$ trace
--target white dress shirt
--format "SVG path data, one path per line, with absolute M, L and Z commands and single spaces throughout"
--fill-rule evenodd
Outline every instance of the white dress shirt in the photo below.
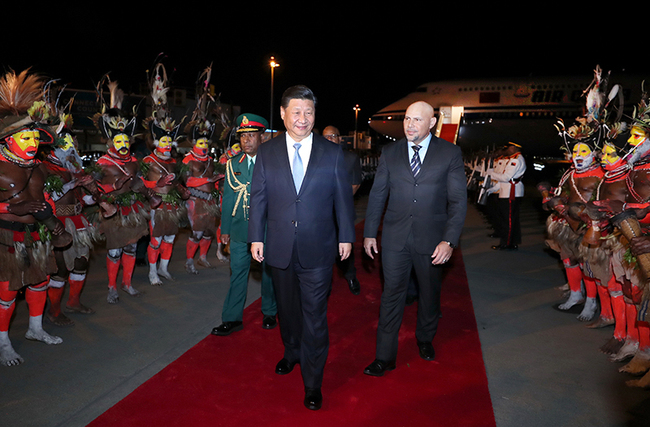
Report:
M 313 143 L 313 133 L 310 133 L 310 135 L 299 142 L 301 145 L 300 149 L 298 150 L 303 164 L 303 169 L 305 174 L 306 174 L 312 147 Z M 288 133 L 285 133 L 286 137 L 287 151 L 292 174 L 293 174 L 293 160 L 295 155 L 295 151 L 294 145 L 296 142 L 290 137 Z
M 421 147 L 418 153 L 420 158 L 420 162 L 423 163 L 428 150 L 429 145 L 431 140 L 431 133 L 427 134 L 429 135 L 418 145 Z M 408 144 L 409 159 L 409 163 L 413 157 L 415 150 L 412 148 L 415 144 L 409 141 Z

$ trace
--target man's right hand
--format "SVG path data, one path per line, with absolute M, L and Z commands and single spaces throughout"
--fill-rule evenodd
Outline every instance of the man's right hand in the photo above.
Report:
M 35 213 L 43 211 L 47 209 L 47 203 L 39 201 L 25 201 L 13 204 L 10 204 L 7 209 L 9 213 L 19 216 Z
M 129 175 L 122 175 L 114 182 L 113 187 L 115 190 L 119 190 L 129 181 L 133 179 L 133 176 Z
M 229 242 L 230 238 L 229 234 L 221 234 L 220 240 L 222 244 L 227 245 Z
M 371 259 L 375 259 L 373 254 L 378 254 L 378 249 L 377 242 L 376 238 L 364 238 L 364 243 L 363 243 L 365 252 Z
M 164 176 L 163 176 L 157 181 L 156 186 L 160 188 L 165 187 L 171 185 L 176 176 L 174 173 L 170 173 Z
M 251 252 L 253 259 L 261 263 L 264 259 L 263 253 L 264 249 L 264 243 L 260 242 L 252 242 L 251 245 Z

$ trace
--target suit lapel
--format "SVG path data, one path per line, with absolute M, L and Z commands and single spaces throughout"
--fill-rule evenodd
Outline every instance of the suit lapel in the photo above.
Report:
M 301 192 L 310 182 L 316 168 L 322 157 L 324 150 L 323 146 L 320 140 L 319 142 L 314 134 L 312 141 L 312 150 L 311 150 L 309 162 L 307 166 L 306 173 L 301 186 Z
M 399 149 L 399 159 L 400 163 L 405 164 L 407 175 L 410 180 L 415 181 L 411 168 L 410 164 L 409 149 L 409 144 L 408 140 L 404 139 L 404 142 Z
M 281 170 L 285 180 L 287 181 L 287 185 L 292 188 L 295 194 L 295 187 L 291 170 L 291 166 L 288 159 L 288 153 L 286 143 L 286 136 L 282 135 L 284 136 L 278 138 L 278 142 L 279 147 L 275 150 L 273 150 L 276 156 L 276 160 L 279 166 L 279 170 Z
M 419 177 L 421 177 L 425 174 L 429 173 L 435 167 L 436 159 L 434 155 L 436 151 L 437 140 L 436 137 L 432 135 L 426 155 L 422 164 L 420 173 Z

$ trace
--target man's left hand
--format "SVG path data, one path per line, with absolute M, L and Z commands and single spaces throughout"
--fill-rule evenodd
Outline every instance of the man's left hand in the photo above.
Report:
M 345 260 L 346 259 L 350 256 L 352 249 L 352 244 L 350 243 L 339 243 L 339 254 L 341 258 L 341 260 Z
M 433 265 L 438 265 L 446 263 L 450 258 L 452 254 L 453 250 L 447 243 L 443 241 L 438 244 L 431 257 Z

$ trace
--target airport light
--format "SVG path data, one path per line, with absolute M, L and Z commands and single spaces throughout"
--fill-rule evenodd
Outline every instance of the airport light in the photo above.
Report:
M 353 149 L 357 150 L 357 127 L 358 117 L 358 113 L 360 110 L 359 106 L 357 103 L 356 105 L 353 109 L 355 112 L 355 131 L 353 143 Z
M 271 79 L 270 102 L 270 112 L 269 123 L 271 130 L 271 139 L 274 135 L 273 118 L 273 114 L 274 86 L 274 69 L 280 65 L 275 59 L 272 55 L 269 63 L 271 71 Z

